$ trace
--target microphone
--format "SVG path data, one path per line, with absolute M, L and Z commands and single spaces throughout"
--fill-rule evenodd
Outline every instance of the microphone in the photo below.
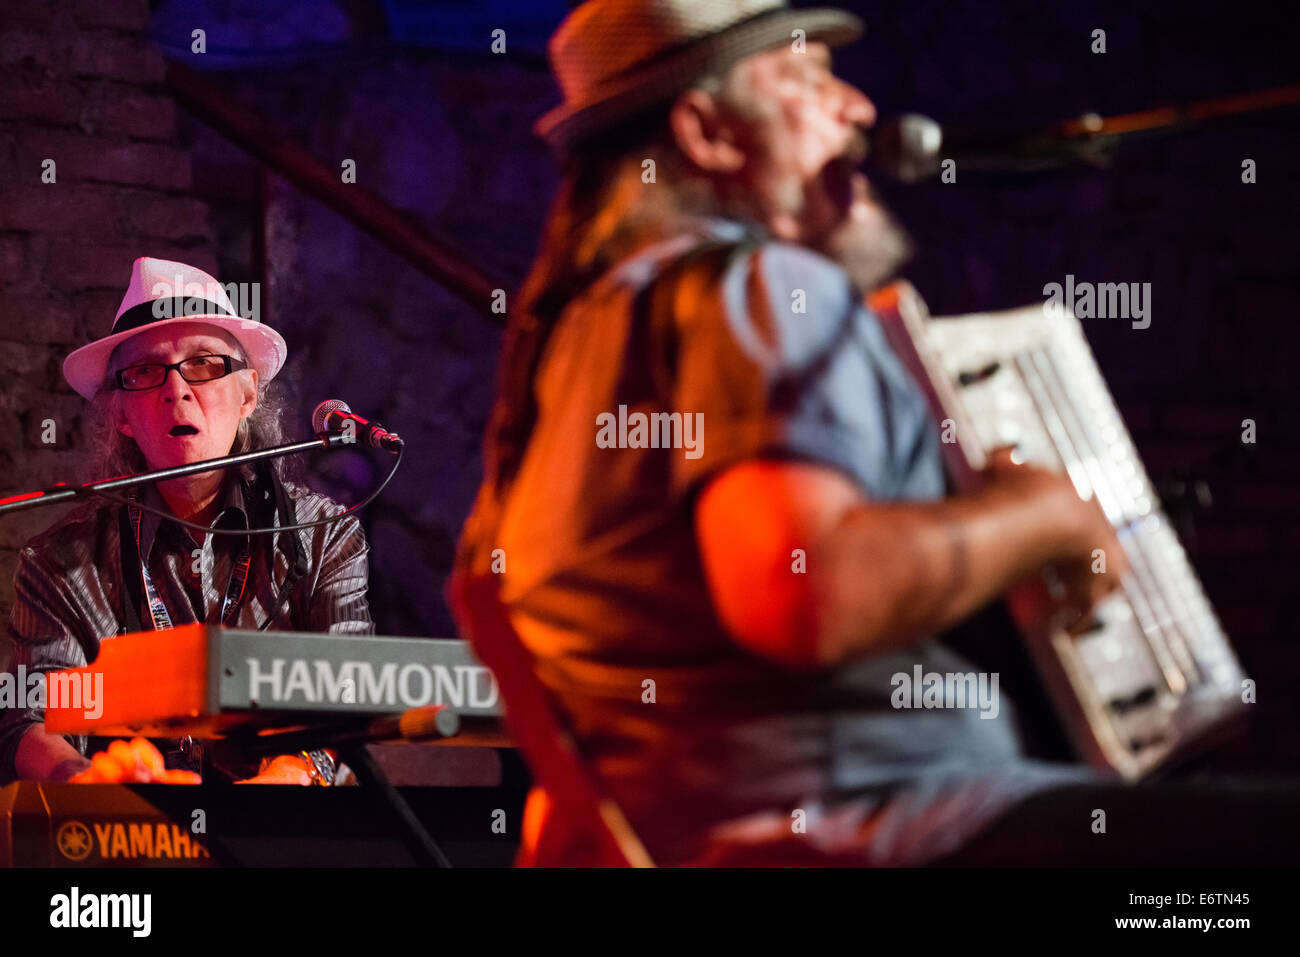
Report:
M 1032 130 L 973 130 L 945 129 L 932 118 L 909 112 L 881 123 L 871 131 L 871 157 L 882 170 L 902 182 L 912 183 L 931 177 L 940 171 L 943 161 L 954 160 L 958 171 L 998 172 L 1035 172 L 1078 163 L 1105 165 L 1112 136 L 1097 135 L 1104 121 L 1093 115 L 1048 128 Z
M 396 433 L 390 432 L 381 426 L 353 413 L 343 400 L 331 399 L 320 403 L 313 412 L 312 421 L 313 430 L 318 434 L 328 432 L 334 433 L 351 429 L 359 440 L 377 448 L 392 452 L 396 452 L 404 446 L 403 440 Z

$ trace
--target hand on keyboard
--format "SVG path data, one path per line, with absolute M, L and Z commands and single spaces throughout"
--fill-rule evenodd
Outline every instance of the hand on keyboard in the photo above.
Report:
M 113 741 L 107 750 L 96 753 L 89 768 L 68 779 L 74 783 L 151 783 L 200 784 L 202 779 L 196 772 L 165 769 L 163 756 L 146 738 L 136 738 L 128 742 L 121 740 Z

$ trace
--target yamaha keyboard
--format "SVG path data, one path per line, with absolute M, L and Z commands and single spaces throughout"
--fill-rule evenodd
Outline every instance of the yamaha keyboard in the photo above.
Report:
M 462 718 L 466 732 L 446 739 L 446 743 L 507 745 L 501 726 L 502 705 L 494 677 L 473 655 L 467 642 L 456 640 L 229 630 L 195 623 L 167 630 L 136 633 L 103 640 L 97 660 L 84 667 L 51 673 L 47 678 L 46 728 L 54 733 L 122 736 L 214 738 L 251 730 L 401 713 L 424 706 L 438 705 Z
M 380 794 L 368 787 L 321 788 L 263 785 L 74 784 L 43 781 L 22 781 L 0 788 L 0 867 L 96 868 L 101 867 L 359 867 L 416 866 L 408 836 Z M 391 774 L 404 800 L 454 866 L 510 866 L 518 844 L 527 777 L 514 753 L 474 748 L 455 749 L 422 748 L 441 760 L 425 762 L 441 776 L 440 786 L 413 786 L 411 780 L 427 780 L 429 775 Z M 448 760 L 461 766 L 447 771 Z

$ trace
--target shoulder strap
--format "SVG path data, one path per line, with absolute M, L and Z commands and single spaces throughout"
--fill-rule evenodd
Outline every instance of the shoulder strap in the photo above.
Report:
M 297 584 L 306 576 L 308 569 L 307 551 L 302 540 L 302 529 L 278 533 L 289 537 L 288 549 L 291 563 L 263 628 L 267 628 L 278 615 L 286 602 L 290 602 L 290 618 L 292 622 L 294 609 L 292 601 Z M 263 463 L 263 478 L 270 484 L 281 528 L 297 524 L 296 506 L 284 485 L 275 473 L 274 469 Z M 274 569 L 274 554 L 269 569 Z
M 638 306 L 647 310 L 652 343 L 655 347 L 653 376 L 661 401 L 667 405 L 671 400 L 672 383 L 675 378 L 679 322 L 683 309 L 699 309 L 703 304 L 703 296 L 710 285 L 727 271 L 732 262 L 758 248 L 761 240 L 751 237 L 740 240 L 709 240 L 692 247 L 668 264 L 644 292 Z
M 121 506 L 117 508 L 119 521 L 119 547 L 120 557 L 122 618 L 120 634 L 136 633 L 144 630 L 140 612 L 143 601 L 139 570 L 140 556 L 126 506 Z

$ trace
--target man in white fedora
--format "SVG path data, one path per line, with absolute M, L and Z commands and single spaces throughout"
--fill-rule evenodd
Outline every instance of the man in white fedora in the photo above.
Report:
M 907 708 L 898 694 L 900 675 L 973 675 L 979 670 L 936 637 L 1044 566 L 1055 565 L 1067 586 L 1063 610 L 1079 620 L 1125 573 L 1123 554 L 1106 519 L 1063 478 L 998 458 L 981 493 L 947 498 L 937 439 L 920 390 L 891 350 L 862 295 L 889 278 L 907 257 L 908 243 L 858 169 L 877 111 L 866 95 L 831 73 L 830 50 L 859 36 L 859 18 L 835 9 L 793 9 L 781 0 L 588 0 L 559 25 L 548 52 L 564 101 L 536 125 L 564 169 L 532 272 L 511 315 L 485 447 L 484 482 L 460 541 L 455 582 L 496 572 L 502 601 L 597 785 L 619 805 L 652 858 L 661 863 L 915 864 L 943 860 L 1032 796 L 1083 783 L 1082 796 L 1039 806 L 1070 853 L 1116 853 L 1135 844 L 1096 840 L 1086 825 L 1098 794 L 1124 807 L 1128 798 L 1083 768 L 1028 760 L 1006 696 L 978 707 Z M 538 863 L 590 862 L 588 827 L 534 793 L 527 816 L 526 852 Z M 1159 804 L 1124 822 L 1129 835 L 1159 824 Z M 1094 548 L 1117 558 L 1102 575 L 1089 570 Z
M 96 657 L 101 639 L 124 633 L 202 621 L 234 628 L 373 634 L 367 599 L 367 544 L 354 516 L 309 529 L 268 535 L 211 534 L 167 520 L 168 515 L 206 528 L 250 529 L 310 522 L 342 512 L 341 505 L 281 478 L 281 459 L 275 464 L 256 469 L 211 471 L 150 485 L 127 506 L 97 500 L 81 506 L 23 547 L 15 575 L 8 669 L 32 674 L 85 665 Z M 70 353 L 63 366 L 66 380 L 91 403 L 88 419 L 96 454 L 89 470 L 95 478 L 170 467 L 278 444 L 283 439 L 279 411 L 267 387 L 283 366 L 288 351 L 280 333 L 256 320 L 239 316 L 223 286 L 204 271 L 182 263 L 143 257 L 134 262 L 128 287 L 108 335 Z M 86 758 L 87 742 L 45 732 L 41 709 L 9 707 L 0 714 L 0 784 L 14 778 L 101 780 L 187 780 L 184 770 L 165 769 L 147 741 Z M 332 754 L 278 759 L 261 780 L 312 782 L 334 772 Z

